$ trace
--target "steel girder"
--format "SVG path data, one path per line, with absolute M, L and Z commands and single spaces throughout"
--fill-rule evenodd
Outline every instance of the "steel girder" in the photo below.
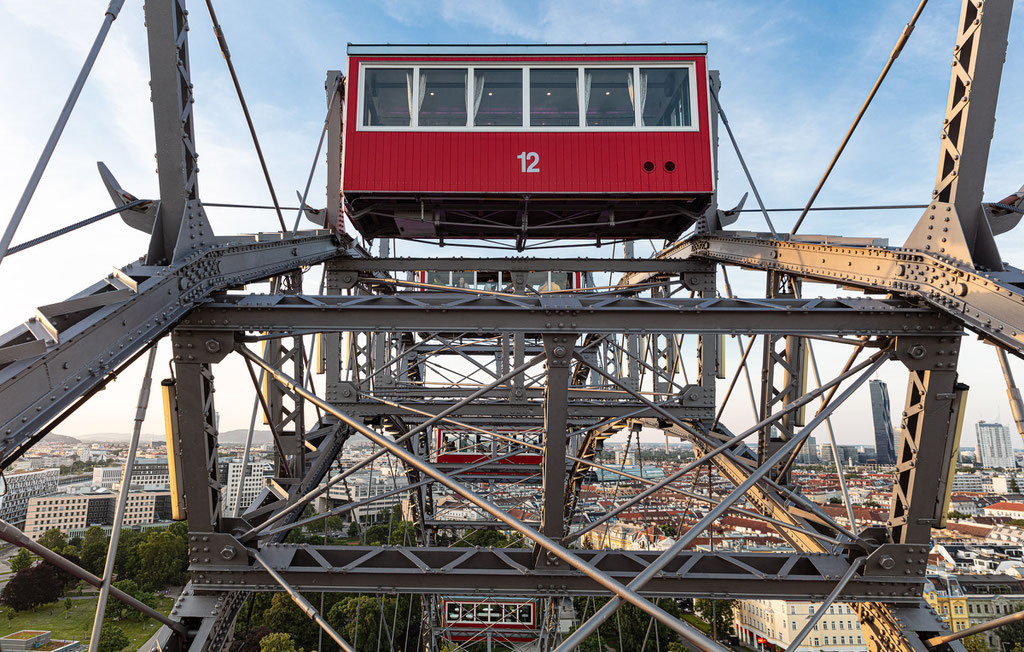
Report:
M 543 596 L 608 595 L 608 591 L 581 573 L 565 565 L 533 564 L 533 552 L 527 548 L 471 548 L 376 546 L 328 546 L 273 544 L 262 547 L 260 554 L 299 591 L 414 593 L 502 596 Z M 664 571 L 641 591 L 647 597 L 703 597 L 804 600 L 825 598 L 851 563 L 845 556 L 823 553 L 759 553 L 728 550 L 692 551 L 681 552 Z M 893 603 L 916 604 L 920 599 L 921 580 L 915 571 L 927 558 L 928 547 L 889 544 L 876 550 L 863 575 L 859 575 L 843 590 L 842 601 L 870 601 L 882 596 Z M 248 563 L 243 556 L 225 562 L 218 553 L 222 547 L 240 545 L 228 535 L 213 535 L 206 544 L 212 552 L 192 565 L 194 591 L 219 591 L 231 586 L 246 590 L 281 590 L 260 566 Z M 595 567 L 625 582 L 636 576 L 659 555 L 662 551 L 580 550 L 575 553 Z M 899 568 L 884 569 L 877 560 L 887 556 L 899 556 Z M 914 569 L 910 577 L 903 571 Z
M 38 308 L 36 317 L 0 337 L 0 448 L 0 469 L 9 465 L 81 400 L 114 378 L 120 369 L 140 354 L 211 293 L 266 279 L 302 265 L 313 265 L 351 249 L 351 245 L 326 230 L 286 235 L 276 233 L 216 238 L 211 248 L 191 254 L 178 263 L 167 267 L 149 266 L 139 261 L 116 271 L 106 279 L 63 302 Z
M 579 332 L 756 334 L 773 333 L 799 335 L 846 334 L 891 336 L 916 333 L 957 335 L 959 327 L 943 316 L 900 300 L 863 298 L 843 299 L 738 299 L 634 298 L 614 296 L 484 296 L 464 294 L 403 293 L 389 296 L 233 295 L 218 296 L 180 321 L 182 327 L 213 331 L 258 331 L 289 332 L 299 330 L 323 332 L 352 331 L 439 331 L 472 334 L 512 332 L 540 333 Z
M 921 301 L 989 341 L 1024 358 L 1024 274 L 1014 268 L 999 272 L 984 271 L 948 255 L 912 249 L 854 245 L 843 242 L 813 241 L 814 236 L 801 236 L 800 240 L 773 240 L 766 234 L 720 232 L 711 236 L 695 238 L 676 245 L 660 254 L 666 257 L 703 259 L 755 269 L 788 273 L 806 279 L 860 289 L 870 292 L 892 293 L 914 301 Z M 942 208 L 935 204 L 941 218 Z

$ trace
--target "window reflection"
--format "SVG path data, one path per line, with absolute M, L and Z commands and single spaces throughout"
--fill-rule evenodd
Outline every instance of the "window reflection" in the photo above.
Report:
M 420 76 L 418 94 L 419 126 L 467 126 L 466 97 L 467 69 L 440 68 L 440 69 L 420 69 Z
M 574 69 L 530 69 L 530 126 L 579 126 L 578 79 L 578 71 Z
M 400 69 L 365 69 L 364 124 L 370 126 L 409 126 L 412 101 L 412 68 Z
M 641 68 L 638 92 L 638 101 L 641 108 L 642 122 L 643 126 L 690 126 L 691 122 L 689 103 L 689 71 L 685 68 Z
M 475 69 L 474 73 L 473 122 L 474 126 L 522 126 L 523 92 L 522 84 L 523 72 L 519 69 Z
M 585 70 L 584 89 L 584 101 L 586 121 L 587 126 L 633 126 L 635 122 L 634 109 L 634 94 L 633 71 L 630 67 L 625 69 L 589 69 Z

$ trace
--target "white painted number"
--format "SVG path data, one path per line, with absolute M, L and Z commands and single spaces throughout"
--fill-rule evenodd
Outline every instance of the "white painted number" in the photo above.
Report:
M 521 164 L 521 172 L 526 173 L 539 173 L 539 154 L 535 152 L 521 152 L 516 158 L 520 160 Z

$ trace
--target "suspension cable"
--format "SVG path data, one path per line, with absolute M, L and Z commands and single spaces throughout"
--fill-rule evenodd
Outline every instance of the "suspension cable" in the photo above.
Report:
M 117 17 L 125 0 L 111 0 L 104 14 L 103 22 L 69 95 L 55 124 L 3 235 L 0 239 L 0 263 L 6 255 L 16 232 L 74 108 L 112 24 Z
M 891 67 L 901 52 L 913 31 L 914 27 L 928 0 L 921 0 L 916 10 L 900 35 L 884 67 L 846 134 L 826 170 L 793 227 L 790 233 L 791 236 L 796 233 L 825 183 L 841 155 Z
M 258 138 L 231 57 L 223 30 L 218 20 L 211 0 L 205 0 L 220 50 L 226 63 L 250 133 L 271 197 L 281 229 L 285 231 L 286 227 L 282 212 Z

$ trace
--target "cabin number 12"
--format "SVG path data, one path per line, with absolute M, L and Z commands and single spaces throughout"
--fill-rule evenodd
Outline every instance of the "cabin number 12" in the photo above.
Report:
M 521 152 L 516 158 L 520 160 L 521 166 L 521 172 L 526 173 L 539 173 L 539 154 L 535 152 Z

